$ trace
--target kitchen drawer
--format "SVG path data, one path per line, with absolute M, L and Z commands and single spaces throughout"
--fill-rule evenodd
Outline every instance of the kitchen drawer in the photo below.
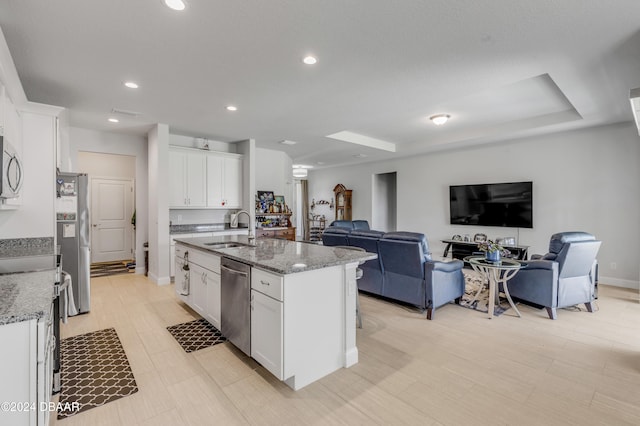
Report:
M 256 232 L 256 237 L 264 237 L 273 238 L 275 234 L 276 231 L 268 229 L 257 229 Z
M 283 301 L 283 277 L 278 275 L 273 274 L 257 268 L 252 268 L 251 281 L 251 288 L 271 297 L 280 301 Z
M 220 274 L 220 256 L 210 253 L 194 249 L 189 249 L 189 262 L 194 263 L 204 268 L 214 272 Z
M 295 240 L 295 228 L 286 228 L 288 229 L 279 230 L 275 231 L 275 238 L 280 238 L 290 240 Z
M 184 258 L 184 255 L 185 251 L 192 251 L 187 247 L 185 246 L 180 244 L 176 244 L 175 249 L 175 257 Z

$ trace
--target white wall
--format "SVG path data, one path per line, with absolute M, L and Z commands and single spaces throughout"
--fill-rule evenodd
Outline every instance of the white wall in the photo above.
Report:
M 24 169 L 24 183 L 21 191 L 22 205 L 16 210 L 0 210 L 0 238 L 4 239 L 15 238 L 43 237 L 55 237 L 55 212 L 54 208 L 55 188 L 55 151 L 56 117 L 52 115 L 22 111 L 22 157 Z
M 148 230 L 149 226 L 148 217 L 148 191 L 147 142 L 146 137 L 129 135 L 112 132 L 106 132 L 74 127 L 70 127 L 67 132 L 68 138 L 62 140 L 60 152 L 64 153 L 60 165 L 61 171 L 80 172 L 78 157 L 81 152 L 88 153 L 96 153 L 135 157 L 135 196 L 136 218 L 136 256 L 137 262 L 136 273 L 144 273 L 144 249 L 143 244 L 148 241 L 149 235 Z M 122 166 L 118 165 L 113 173 L 117 172 Z
M 94 177 L 102 177 L 136 179 L 135 167 L 136 159 L 134 156 L 109 154 L 79 151 L 78 153 L 77 170 L 82 173 L 86 173 Z
M 149 213 L 148 217 L 149 223 L 149 277 L 158 284 L 170 284 L 170 249 L 169 226 L 169 204 L 168 195 L 169 177 L 167 172 L 169 164 L 169 127 L 165 124 L 157 124 L 148 132 L 148 197 Z
M 283 195 L 285 198 L 285 202 L 293 211 L 294 205 L 294 182 L 292 172 L 292 159 L 284 152 L 266 149 L 256 148 L 256 159 L 255 180 L 256 190 L 261 191 L 273 191 L 274 195 Z M 292 216 L 291 221 L 295 224 L 295 217 Z M 255 196 L 255 193 L 251 195 Z
M 580 230 L 592 233 L 603 242 L 598 256 L 601 282 L 639 289 L 640 224 L 640 139 L 632 122 L 529 138 L 505 143 L 354 166 L 309 171 L 309 197 L 326 198 L 328 189 L 340 182 L 353 191 L 353 218 L 371 220 L 372 174 L 397 171 L 398 230 L 422 232 L 427 235 L 432 253 L 441 254 L 444 247 L 440 240 L 458 234 L 486 233 L 490 237 L 517 236 L 520 244 L 531 246 L 530 253 L 547 253 L 549 236 L 556 232 Z M 454 226 L 449 224 L 449 185 L 517 181 L 533 180 L 534 204 L 534 229 L 521 229 L 492 227 Z

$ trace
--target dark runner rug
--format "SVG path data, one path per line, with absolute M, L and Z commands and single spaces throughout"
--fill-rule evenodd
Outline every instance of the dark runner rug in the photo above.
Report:
M 117 261 L 115 262 L 109 262 L 95 263 L 91 264 L 90 271 L 90 275 L 92 278 L 127 273 L 136 271 L 128 268 L 126 263 L 122 261 Z
M 201 319 L 167 327 L 167 329 L 185 351 L 188 353 L 209 347 L 226 341 L 226 337 L 222 336 L 221 332 L 207 321 L 201 318 Z
M 488 311 L 489 294 L 488 285 L 479 275 L 472 273 L 464 273 L 465 281 L 465 293 L 462 298 L 461 306 L 487 313 Z M 502 314 L 511 307 L 510 306 L 506 298 L 500 296 L 500 304 L 495 306 L 494 313 L 497 317 Z M 478 290 L 482 286 L 483 288 L 476 300 L 473 300 Z
M 137 385 L 124 350 L 114 328 L 107 329 L 62 339 L 60 344 L 61 356 L 61 374 L 62 388 L 60 393 L 58 419 L 62 419 L 135 393 L 138 391 Z

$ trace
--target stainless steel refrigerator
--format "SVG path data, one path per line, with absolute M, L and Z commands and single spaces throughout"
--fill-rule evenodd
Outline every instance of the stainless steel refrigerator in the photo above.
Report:
M 72 288 L 75 305 L 79 313 L 86 313 L 90 311 L 90 247 L 88 181 L 88 175 L 75 173 L 58 173 L 56 181 L 56 209 L 57 231 L 57 243 L 60 247 L 60 252 L 62 256 L 62 270 L 70 274 L 72 279 Z

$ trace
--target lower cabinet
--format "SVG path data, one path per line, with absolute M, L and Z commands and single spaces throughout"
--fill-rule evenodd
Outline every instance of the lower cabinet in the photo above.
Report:
M 220 272 L 220 258 L 219 256 L 176 243 L 176 250 L 188 252 L 189 278 L 189 294 L 188 298 L 180 298 L 204 318 L 218 329 L 220 329 L 221 311 L 220 293 L 221 289 Z M 176 287 L 176 293 L 178 293 L 178 287 Z
M 251 290 L 251 356 L 262 365 L 270 372 L 280 380 L 284 380 L 283 373 L 283 303 L 256 290 Z
M 45 426 L 49 424 L 50 413 L 49 408 L 52 391 L 52 372 L 53 333 L 50 321 L 34 319 L 0 326 L 0 342 L 11 342 L 0 349 L 0 357 L 3 361 L 0 367 L 0 400 L 10 403 L 0 414 L 0 424 Z

